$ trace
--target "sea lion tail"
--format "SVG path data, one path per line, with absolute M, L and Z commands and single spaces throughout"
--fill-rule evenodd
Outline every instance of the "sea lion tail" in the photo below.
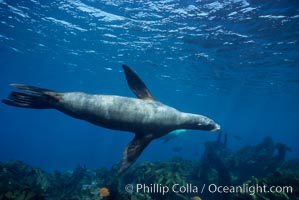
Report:
M 27 85 L 21 84 L 10 84 L 17 89 L 22 91 L 21 92 L 17 92 L 15 91 L 11 92 L 7 99 L 2 100 L 2 102 L 8 105 L 13 106 L 25 108 L 42 109 L 47 109 L 54 108 L 55 106 L 58 102 L 61 97 L 61 94 L 54 91 Z

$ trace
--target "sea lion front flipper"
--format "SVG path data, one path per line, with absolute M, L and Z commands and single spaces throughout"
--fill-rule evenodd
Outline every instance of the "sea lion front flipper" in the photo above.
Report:
M 152 140 L 153 138 L 152 136 L 148 135 L 144 137 L 137 134 L 136 134 L 134 138 L 127 146 L 124 151 L 122 159 L 119 165 L 118 173 L 121 173 L 130 167 L 136 160 L 140 155 L 142 152 Z
M 146 99 L 155 100 L 155 99 L 152 95 L 149 90 L 146 86 L 142 80 L 130 67 L 126 65 L 122 65 L 122 67 L 123 67 L 127 82 L 130 88 L 138 98 L 146 100 Z

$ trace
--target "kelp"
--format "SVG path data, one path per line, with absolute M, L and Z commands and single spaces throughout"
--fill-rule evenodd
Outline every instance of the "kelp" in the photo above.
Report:
M 285 161 L 285 154 L 291 149 L 283 144 L 274 142 L 271 138 L 265 138 L 262 142 L 256 145 L 244 147 L 238 151 L 234 152 L 227 149 L 226 145 L 223 145 L 218 142 L 206 142 L 204 154 L 197 160 L 187 160 L 177 157 L 167 161 L 153 162 L 141 162 L 136 164 L 123 174 L 118 174 L 116 165 L 110 169 L 104 168 L 93 170 L 88 169 L 82 166 L 78 166 L 72 171 L 55 171 L 51 173 L 44 171 L 37 167 L 33 167 L 19 161 L 0 162 L 0 200 L 31 200 L 35 199 L 58 200 L 66 199 L 71 200 L 98 200 L 102 199 L 111 200 L 152 200 L 156 199 L 175 200 L 189 200 L 195 197 L 203 199 L 248 199 L 261 200 L 272 199 L 276 200 L 287 199 L 299 199 L 299 160 L 291 160 Z M 161 191 L 136 191 L 136 184 L 144 184 L 149 187 L 155 184 L 159 187 L 167 186 L 169 188 L 176 184 L 183 187 L 196 187 L 200 189 L 203 185 L 215 184 L 219 185 L 236 186 L 244 185 L 251 186 L 259 185 L 264 186 L 292 186 L 292 192 L 285 191 L 269 193 L 263 192 L 252 193 L 246 192 L 239 192 L 226 194 L 212 193 L 206 190 L 203 192 L 195 190 L 176 193 L 172 191 L 162 194 Z M 99 194 L 101 188 L 105 188 L 109 192 L 104 196 Z M 125 191 L 127 184 L 133 185 L 132 191 Z

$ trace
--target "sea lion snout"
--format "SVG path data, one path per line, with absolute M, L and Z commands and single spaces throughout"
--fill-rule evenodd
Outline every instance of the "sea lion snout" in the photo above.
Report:
M 216 132 L 221 131 L 221 126 L 219 124 L 215 123 L 215 128 L 210 131 Z
M 211 131 L 216 132 L 220 131 L 221 129 L 220 125 L 218 124 L 212 120 L 206 117 L 203 117 L 200 122 L 200 123 L 197 124 L 198 128 L 198 129 L 203 130 Z
M 211 124 L 206 125 L 206 129 L 204 130 L 212 131 L 213 132 L 217 132 L 221 130 L 221 129 L 220 125 L 214 122 L 209 123 Z

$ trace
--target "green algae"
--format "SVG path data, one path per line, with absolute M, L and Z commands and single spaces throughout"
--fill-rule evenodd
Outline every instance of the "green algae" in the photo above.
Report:
M 216 142 L 208 142 L 205 147 L 205 150 L 201 158 L 197 160 L 186 160 L 177 157 L 167 161 L 159 162 L 143 162 L 136 164 L 123 174 L 117 174 L 117 166 L 113 166 L 111 169 L 103 168 L 92 170 L 79 166 L 72 171 L 63 172 L 57 171 L 50 173 L 44 171 L 37 167 L 33 167 L 19 161 L 9 161 L 4 163 L 0 163 L 0 200 L 31 200 L 35 199 L 44 200 L 62 200 L 66 199 L 71 200 L 98 200 L 102 199 L 111 200 L 153 200 L 157 199 L 174 200 L 189 200 L 195 196 L 199 196 L 203 199 L 247 199 L 261 200 L 272 199 L 276 200 L 287 199 L 299 199 L 299 160 L 292 160 L 284 161 L 285 153 L 291 149 L 283 144 L 274 142 L 271 138 L 265 138 L 265 140 L 254 146 L 247 146 L 235 152 L 228 151 L 226 147 L 220 145 Z M 236 186 L 245 184 L 249 186 L 259 185 L 274 186 L 292 186 L 292 192 L 256 193 L 252 194 L 244 192 L 242 193 L 232 193 L 227 195 L 221 194 L 212 194 L 207 191 L 189 192 L 184 192 L 178 193 L 170 192 L 163 194 L 156 192 L 136 192 L 136 189 L 129 193 L 124 189 L 127 184 L 135 185 L 139 183 L 148 185 L 153 184 L 170 187 L 176 184 L 184 186 L 188 184 L 199 187 L 205 184 L 225 184 L 229 186 Z M 108 188 L 110 195 L 104 198 L 99 197 L 99 188 L 103 187 Z

